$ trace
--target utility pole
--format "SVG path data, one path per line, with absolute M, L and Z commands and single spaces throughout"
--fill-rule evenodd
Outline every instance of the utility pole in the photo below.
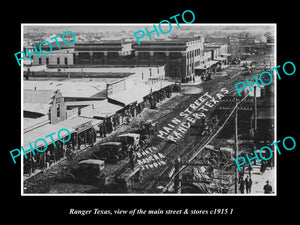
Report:
M 235 98 L 236 103 L 235 116 L 235 157 L 237 160 L 238 156 L 238 110 L 237 103 L 238 105 L 238 100 L 239 99 Z M 238 190 L 237 186 L 238 176 L 238 169 L 239 168 L 235 167 L 235 193 L 237 193 L 237 188 Z
M 181 161 L 182 160 L 178 157 L 175 161 L 175 167 L 174 165 L 175 169 L 174 174 L 176 174 L 175 177 L 174 181 L 174 185 L 175 193 L 176 193 L 180 194 L 181 192 L 181 173 L 179 173 Z
M 179 59 L 179 63 L 180 67 L 179 66 L 180 70 L 179 72 L 180 78 L 178 79 L 180 79 L 179 83 L 180 81 L 180 93 L 182 93 L 182 59 Z
M 258 87 L 254 86 L 254 133 L 256 132 L 257 128 L 257 105 L 256 92 L 256 88 Z

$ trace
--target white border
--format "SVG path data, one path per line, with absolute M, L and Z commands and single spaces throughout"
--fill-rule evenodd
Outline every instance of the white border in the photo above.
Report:
M 58 194 L 24 193 L 23 170 L 23 157 L 21 157 L 21 196 L 129 196 L 192 196 L 241 196 L 245 197 L 256 196 L 277 196 L 277 151 L 274 160 L 275 164 L 274 165 L 275 169 L 274 194 L 263 194 L 265 193 L 257 194 L 207 194 L 179 194 L 161 193 L 149 194 L 151 193 L 138 194 L 134 193 L 110 194 L 105 193 L 93 194 L 71 194 L 73 193 Z M 21 52 L 23 49 L 23 27 L 26 26 L 100 26 L 149 26 L 153 26 L 153 24 L 143 23 L 137 24 L 129 23 L 105 23 L 101 24 L 97 23 L 37 23 L 21 23 Z M 208 23 L 200 24 L 202 23 L 182 24 L 181 22 L 180 26 L 195 26 L 193 25 L 202 26 L 274 26 L 274 34 L 275 38 L 274 42 L 275 46 L 274 51 L 274 66 L 278 65 L 277 64 L 277 23 Z M 21 63 L 21 143 L 23 143 L 23 78 L 23 63 Z M 277 76 L 273 76 L 275 77 L 275 97 L 274 101 L 275 119 L 275 127 L 274 132 L 275 142 L 277 139 Z M 175 24 L 176 23 L 171 23 L 172 25 Z

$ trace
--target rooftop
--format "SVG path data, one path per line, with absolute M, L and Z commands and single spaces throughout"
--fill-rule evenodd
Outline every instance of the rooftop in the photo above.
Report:
M 118 111 L 122 109 L 123 109 L 123 107 L 110 103 L 106 100 L 105 100 L 95 103 L 95 108 L 85 112 L 81 113 L 80 117 L 96 118 L 100 118 L 105 119 L 103 118 L 109 117 L 113 115 Z
M 57 81 L 41 80 L 37 80 L 33 81 L 27 80 L 29 81 L 24 81 L 24 90 L 25 92 L 38 93 L 44 93 L 42 92 L 49 93 L 54 92 L 52 91 L 59 89 L 62 94 L 63 97 L 89 97 L 100 98 L 105 97 L 106 87 L 106 83 L 100 82 L 94 82 L 72 81 Z M 44 101 L 46 100 L 38 100 L 38 99 L 34 102 L 39 103 L 48 103 Z M 24 98 L 24 102 L 29 102 L 25 100 L 27 98 Z
M 104 164 L 104 161 L 102 160 L 90 159 L 86 159 L 88 160 L 83 160 L 78 163 L 81 164 L 89 164 L 100 165 Z
M 50 123 L 50 122 L 47 115 L 43 115 L 45 116 L 42 116 L 38 118 L 31 118 L 23 117 L 24 132 L 30 131 L 31 130 L 37 127 Z
M 205 42 L 211 43 L 226 44 L 228 43 L 228 38 L 226 37 L 205 37 Z
M 40 113 L 45 115 L 49 112 L 50 104 L 46 103 L 47 104 L 43 103 L 24 103 L 23 106 L 23 111 L 35 112 Z
M 142 40 L 141 38 L 140 42 L 147 43 L 185 43 L 195 41 L 201 41 L 201 39 L 197 38 L 171 38 L 173 39 L 169 38 L 168 39 L 156 38 L 158 39 L 148 40 Z
M 52 142 L 50 138 L 45 139 L 45 135 L 46 136 L 54 132 L 56 133 L 61 129 L 66 127 L 60 126 L 57 124 L 54 125 L 50 124 L 46 124 L 35 129 L 29 130 L 27 133 L 26 131 L 24 132 L 23 145 L 25 149 L 28 149 L 29 147 L 29 143 L 31 143 L 34 148 L 33 143 L 39 138 L 44 138 L 47 142 L 47 144 L 53 143 Z M 58 140 L 58 136 L 57 135 L 53 135 L 54 142 Z M 67 136 L 66 132 L 62 132 L 61 137 Z
M 53 100 L 52 98 L 53 98 L 57 89 L 58 88 L 46 89 L 37 89 L 35 90 L 36 85 L 32 85 L 32 88 L 26 88 L 26 87 L 24 84 L 25 87 L 23 91 L 24 95 L 23 94 L 24 99 L 23 102 L 26 103 L 32 103 L 47 104 L 51 104 Z M 25 84 L 25 82 L 23 83 Z
M 102 67 L 104 66 L 90 67 L 84 67 L 70 66 L 66 68 L 60 68 L 61 67 L 56 68 L 52 67 L 51 66 L 47 67 L 44 65 L 41 66 L 34 66 L 30 67 L 30 71 L 40 71 L 53 72 L 57 72 L 59 68 L 61 72 L 70 72 L 91 73 L 103 73 L 103 74 L 107 73 L 109 77 L 111 77 L 108 73 L 113 73 L 118 74 L 116 73 L 122 74 L 129 75 L 134 73 L 141 72 L 145 70 L 149 70 L 150 68 L 153 70 L 163 66 L 118 66 L 120 67 L 113 66 L 109 67 L 109 66 Z M 23 70 L 27 71 L 27 67 Z

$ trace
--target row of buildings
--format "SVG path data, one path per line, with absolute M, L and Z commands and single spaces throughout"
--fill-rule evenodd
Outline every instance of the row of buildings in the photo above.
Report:
M 34 65 L 47 65 L 48 67 L 57 68 L 66 67 L 70 68 L 83 67 L 112 66 L 160 66 L 165 65 L 165 75 L 170 78 L 180 80 L 183 82 L 187 81 L 194 76 L 207 72 L 210 68 L 215 69 L 227 64 L 229 55 L 227 43 L 213 42 L 205 42 L 204 37 L 198 37 L 194 38 L 158 39 L 150 41 L 142 41 L 140 46 L 134 42 L 129 42 L 123 39 L 105 39 L 95 42 L 77 42 L 72 46 L 67 46 L 58 50 L 53 42 L 53 51 L 48 55 L 42 55 L 39 57 L 33 54 L 33 61 L 28 63 Z
M 46 163 L 55 162 L 66 156 L 68 149 L 76 150 L 95 142 L 96 136 L 104 137 L 121 125 L 140 114 L 144 108 L 153 108 L 159 102 L 171 96 L 173 92 L 179 92 L 180 86 L 176 81 L 185 82 L 196 76 L 218 68 L 227 63 L 228 58 L 227 45 L 218 43 L 205 43 L 204 38 L 196 38 L 157 39 L 152 41 L 143 41 L 141 45 L 121 39 L 102 39 L 101 41 L 77 42 L 73 45 L 64 45 L 63 41 L 58 38 L 58 44 L 53 40 L 48 40 L 52 46 L 52 54 L 36 56 L 32 54 L 33 62 L 27 63 L 24 59 L 23 104 L 23 143 L 24 149 L 28 149 L 35 141 L 63 128 L 68 129 L 72 135 L 71 140 L 66 143 L 60 143 L 57 137 L 53 136 L 55 145 L 49 137 L 48 144 L 49 151 L 45 153 L 36 152 L 36 155 L 30 153 L 24 164 L 24 174 L 31 174 L 35 168 L 43 169 Z M 49 51 L 49 45 L 41 46 L 45 52 Z M 44 148 L 42 143 L 39 147 Z
M 59 72 L 55 69 L 47 67 L 44 65 L 31 67 L 30 76 L 23 79 L 23 145 L 24 149 L 30 149 L 30 142 L 33 147 L 35 142 L 39 138 L 43 138 L 52 133 L 64 128 L 69 130 L 71 134 L 71 140 L 66 143 L 61 143 L 56 135 L 53 136 L 55 145 L 50 138 L 46 139 L 48 150 L 42 153 L 36 151 L 34 156 L 31 151 L 24 159 L 24 174 L 30 174 L 36 169 L 41 169 L 45 168 L 45 161 L 49 164 L 56 162 L 67 156 L 67 150 L 75 151 L 93 143 L 96 141 L 96 136 L 104 137 L 120 126 L 141 114 L 144 108 L 148 108 L 155 107 L 156 103 L 170 97 L 173 92 L 179 92 L 179 84 L 165 80 L 165 66 L 141 67 L 113 67 L 91 68 L 60 68 Z M 41 141 L 37 147 L 42 149 L 46 148 Z M 24 74 L 29 72 L 25 69 Z
M 66 149 L 79 149 L 84 145 L 94 143 L 98 132 L 102 138 L 120 125 L 141 114 L 144 108 L 155 107 L 156 103 L 169 97 L 173 92 L 177 92 L 181 89 L 176 81 L 185 82 L 197 76 L 220 70 L 230 62 L 229 45 L 223 40 L 198 37 L 194 38 L 157 39 L 150 41 L 142 41 L 141 45 L 121 39 L 104 39 L 100 41 L 78 42 L 71 46 L 65 45 L 58 39 L 61 50 L 52 39 L 52 52 L 48 55 L 32 55 L 33 61 L 28 64 L 24 59 L 23 104 L 23 145 L 25 149 L 38 138 L 48 135 L 63 128 L 67 128 L 72 134 L 71 141 L 59 145 L 59 140 L 54 140 L 57 145 L 53 145 L 49 138 L 49 152 L 35 155 L 31 155 L 25 160 L 24 173 L 30 173 L 34 163 L 43 168 L 39 162 L 46 162 L 42 158 L 47 158 L 53 162 L 65 157 Z M 44 49 L 46 53 L 49 49 Z

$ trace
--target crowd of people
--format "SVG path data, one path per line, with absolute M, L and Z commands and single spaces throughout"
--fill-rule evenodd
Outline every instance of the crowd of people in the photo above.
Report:
M 35 150 L 28 153 L 26 156 L 26 158 L 24 154 L 24 174 L 28 174 L 30 176 L 37 170 L 44 170 L 52 165 L 52 164 L 62 160 L 62 159 L 66 158 L 70 160 L 76 155 L 78 149 L 83 145 L 93 145 L 96 140 L 96 132 L 94 128 L 91 128 L 78 134 L 78 140 L 76 143 L 76 138 L 74 132 L 71 136 L 70 141 L 64 143 L 57 141 L 54 143 L 48 144 L 47 148 L 44 152 L 40 152 Z M 38 148 L 41 151 L 46 147 L 44 146 Z

